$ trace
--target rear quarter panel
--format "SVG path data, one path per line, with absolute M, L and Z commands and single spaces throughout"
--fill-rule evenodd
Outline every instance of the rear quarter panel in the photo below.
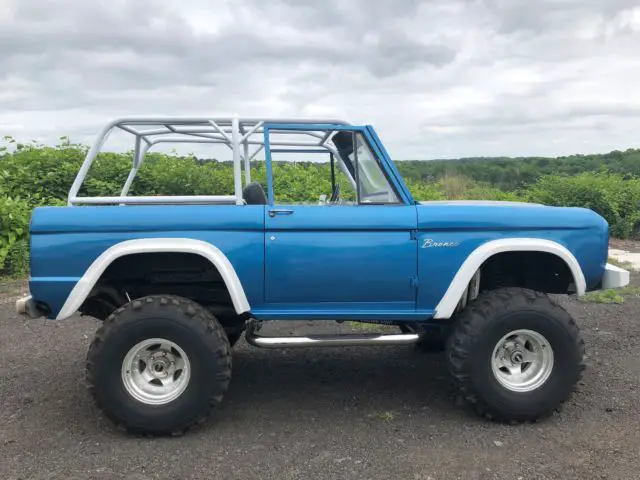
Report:
M 34 211 L 31 224 L 31 266 L 30 289 L 34 299 L 47 303 L 52 310 L 50 318 L 55 318 L 72 289 L 94 260 L 108 248 L 122 241 L 146 238 L 190 238 L 208 242 L 220 249 L 227 257 L 234 267 L 251 305 L 261 305 L 264 297 L 264 206 L 208 205 L 173 205 L 165 206 L 41 207 Z

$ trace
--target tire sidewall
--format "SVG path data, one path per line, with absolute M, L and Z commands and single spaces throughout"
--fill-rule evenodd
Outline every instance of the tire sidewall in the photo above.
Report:
M 483 397 L 486 402 L 503 411 L 510 416 L 528 416 L 537 411 L 547 411 L 562 401 L 572 388 L 580 373 L 581 352 L 575 342 L 574 338 L 561 319 L 547 311 L 533 308 L 513 311 L 508 311 L 497 314 L 478 337 L 469 350 L 469 379 L 474 385 L 476 391 Z M 515 392 L 504 387 L 496 378 L 491 366 L 492 354 L 499 341 L 508 333 L 521 329 L 528 329 L 543 335 L 553 352 L 554 362 L 552 371 L 548 379 L 536 389 L 528 392 Z
M 120 323 L 104 340 L 101 350 L 102 354 L 94 360 L 95 378 L 100 379 L 95 386 L 96 394 L 109 409 L 112 414 L 125 425 L 145 430 L 167 431 L 188 423 L 206 408 L 211 397 L 222 393 L 227 384 L 221 385 L 215 380 L 219 377 L 228 378 L 228 366 L 215 351 L 226 348 L 227 358 L 229 347 L 227 341 L 212 345 L 211 339 L 215 338 L 194 322 L 178 308 L 164 307 L 162 308 L 151 308 L 142 312 L 126 311 L 119 319 Z M 127 392 L 122 379 L 122 363 L 129 350 L 140 342 L 151 338 L 160 338 L 172 341 L 184 351 L 190 363 L 190 379 L 184 391 L 175 399 L 165 405 L 150 405 L 138 401 Z

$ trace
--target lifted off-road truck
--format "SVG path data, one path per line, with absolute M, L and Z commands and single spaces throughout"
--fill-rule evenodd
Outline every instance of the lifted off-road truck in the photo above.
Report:
M 86 374 L 92 396 L 110 419 L 131 431 L 155 434 L 180 433 L 203 421 L 221 401 L 231 378 L 231 349 L 243 332 L 248 343 L 261 348 L 412 344 L 445 350 L 451 378 L 460 395 L 485 417 L 506 422 L 533 421 L 556 410 L 571 393 L 583 370 L 584 345 L 574 320 L 548 294 L 583 294 L 591 290 L 624 286 L 629 282 L 629 273 L 608 263 L 608 223 L 591 210 L 504 202 L 419 202 L 414 200 L 373 128 L 331 119 L 182 118 L 121 118 L 108 124 L 90 150 L 69 192 L 68 207 L 39 207 L 32 214 L 30 296 L 17 301 L 16 310 L 28 316 L 62 320 L 78 312 L 103 320 L 88 351 Z M 228 188 L 234 195 L 172 196 L 135 196 L 128 193 L 149 148 L 167 142 L 219 143 L 228 146 L 233 154 L 234 184 Z M 331 191 L 307 204 L 279 204 L 272 155 L 284 152 L 318 153 L 330 162 Z M 108 133 L 118 129 L 130 133 L 136 141 L 131 171 L 118 197 L 80 196 L 82 184 Z M 350 321 L 397 325 L 398 331 L 385 334 L 358 334 L 275 337 L 258 333 L 263 322 L 279 320 Z M 266 163 L 266 185 L 251 180 L 251 161 L 260 153 Z

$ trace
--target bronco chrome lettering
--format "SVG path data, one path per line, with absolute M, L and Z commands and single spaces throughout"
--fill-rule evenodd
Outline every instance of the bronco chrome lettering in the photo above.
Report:
M 443 248 L 441 247 L 448 248 L 456 247 L 458 246 L 460 242 L 437 242 L 430 238 L 428 238 L 423 240 L 422 248 Z

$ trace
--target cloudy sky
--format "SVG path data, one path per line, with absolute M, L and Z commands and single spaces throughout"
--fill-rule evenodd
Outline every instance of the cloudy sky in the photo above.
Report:
M 0 135 L 9 134 L 21 140 L 53 142 L 63 134 L 75 141 L 90 142 L 108 118 L 130 115 L 168 115 L 325 116 L 374 125 L 394 158 L 428 159 L 486 155 L 558 155 L 640 147 L 640 0 L 228 0 L 0 0 Z

